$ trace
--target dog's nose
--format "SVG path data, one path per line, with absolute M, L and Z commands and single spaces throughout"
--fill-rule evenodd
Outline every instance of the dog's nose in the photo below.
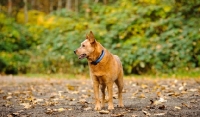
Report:
M 75 55 L 76 54 L 76 50 L 74 50 Z

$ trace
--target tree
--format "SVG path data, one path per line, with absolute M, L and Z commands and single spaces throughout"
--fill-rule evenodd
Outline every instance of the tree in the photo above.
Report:
M 27 0 L 23 0 L 24 2 L 24 18 L 26 20 L 24 20 L 26 24 L 28 21 L 28 13 Z
M 53 1 L 55 0 L 49 0 L 50 3 L 48 4 L 50 4 L 49 7 L 50 12 L 54 11 L 53 10 L 54 2 Z
M 60 10 L 62 7 L 62 0 L 58 0 L 58 8 L 56 9 Z
M 71 1 L 72 0 L 66 0 L 66 5 L 65 6 L 67 10 L 71 10 L 71 4 L 72 6 Z
M 12 11 L 12 0 L 8 0 L 8 15 L 11 15 Z
M 78 12 L 79 8 L 78 10 L 79 1 L 77 0 L 75 0 L 75 11 Z

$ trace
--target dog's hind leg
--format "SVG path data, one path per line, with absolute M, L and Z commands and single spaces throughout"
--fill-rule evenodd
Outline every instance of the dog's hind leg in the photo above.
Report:
M 124 86 L 123 77 L 123 71 L 121 72 L 120 73 L 117 80 L 115 82 L 118 88 L 118 102 L 119 100 L 118 105 L 120 107 L 124 107 L 123 102 L 122 95 L 122 91 Z

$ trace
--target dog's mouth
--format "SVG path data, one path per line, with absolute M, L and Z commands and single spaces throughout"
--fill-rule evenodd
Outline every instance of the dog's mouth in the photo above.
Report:
M 80 54 L 78 58 L 81 59 L 86 58 L 86 54 L 81 54 L 81 56 Z

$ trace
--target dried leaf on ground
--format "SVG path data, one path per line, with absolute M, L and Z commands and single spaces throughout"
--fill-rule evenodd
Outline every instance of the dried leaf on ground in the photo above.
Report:
M 108 114 L 110 112 L 106 110 L 102 110 L 98 112 L 101 114 Z
M 145 93 L 144 95 L 143 93 L 139 95 L 138 98 L 146 98 Z
M 86 111 L 93 109 L 90 107 L 88 107 L 83 109 Z
M 180 110 L 181 110 L 181 107 L 177 106 L 176 106 L 173 108 Z
M 151 114 L 149 112 L 142 110 L 142 111 L 146 116 L 150 116 Z
M 158 107 L 158 109 L 163 110 L 167 107 L 164 105 L 162 105 Z
M 133 115 L 130 117 L 138 117 L 138 115 Z
M 141 88 L 145 89 L 149 87 L 148 86 L 144 84 L 143 85 L 142 83 Z
M 125 115 L 123 113 L 120 113 L 116 114 L 111 114 L 111 117 L 123 117 Z
M 159 116 L 162 116 L 166 114 L 164 113 L 157 113 L 153 115 Z
M 23 105 L 25 109 L 27 109 L 31 108 L 31 105 L 28 103 L 22 103 L 19 105 Z

